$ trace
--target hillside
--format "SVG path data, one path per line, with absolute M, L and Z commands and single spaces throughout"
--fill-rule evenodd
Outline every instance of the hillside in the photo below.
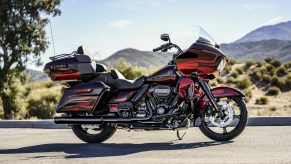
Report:
M 250 115 L 262 115 L 266 116 L 277 115 L 291 115 L 291 62 L 283 63 L 275 59 L 270 59 L 270 58 L 263 61 L 251 61 L 243 62 L 232 59 L 226 67 L 224 71 L 223 76 L 211 81 L 211 85 L 216 86 L 223 86 L 227 85 L 241 90 L 246 95 L 245 99 Z
M 44 72 L 30 69 L 26 69 L 26 71 L 25 71 L 32 80 L 33 81 L 41 81 L 50 79 L 48 77 Z
M 119 61 L 119 59 L 123 58 L 124 59 L 129 63 L 136 66 L 146 68 L 153 68 L 160 67 L 165 65 L 171 60 L 172 56 L 170 53 L 166 53 L 156 52 L 156 53 L 148 51 L 141 51 L 136 49 L 128 48 L 129 49 L 124 49 L 117 52 L 112 55 L 106 59 L 98 62 L 105 64 L 110 67 L 114 66 L 115 63 Z
M 287 61 L 291 60 L 291 41 L 278 40 L 272 39 L 274 40 L 266 40 L 253 42 L 239 43 L 224 44 L 220 45 L 222 51 L 226 53 L 230 58 L 233 58 L 243 60 L 252 60 L 250 59 L 259 60 L 263 60 L 268 57 L 273 57 L 281 61 Z
M 279 40 L 291 40 L 291 21 L 287 21 L 289 22 L 283 22 L 278 24 L 265 26 L 258 28 L 250 32 L 243 37 L 234 42 L 236 43 L 240 43 L 257 41 L 266 40 L 276 39 Z

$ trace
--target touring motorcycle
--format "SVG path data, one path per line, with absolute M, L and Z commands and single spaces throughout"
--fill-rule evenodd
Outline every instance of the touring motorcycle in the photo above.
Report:
M 92 143 L 99 143 L 108 139 L 115 133 L 116 129 L 168 130 L 177 130 L 177 135 L 180 140 L 183 136 L 178 131 L 190 127 L 199 127 L 203 134 L 212 140 L 221 141 L 227 141 L 236 137 L 241 134 L 245 127 L 247 122 L 247 108 L 243 98 L 245 94 L 234 88 L 225 86 L 211 87 L 209 81 L 214 79 L 220 76 L 228 60 L 225 54 L 221 51 L 216 43 L 201 27 L 191 46 L 187 49 L 183 50 L 177 45 L 172 43 L 168 34 L 162 34 L 161 39 L 166 43 L 157 48 L 153 49 L 154 52 L 159 51 L 165 52 L 171 49 L 177 49 L 177 53 L 172 53 L 173 57 L 171 61 L 163 68 L 150 75 L 144 75 L 135 80 L 127 80 L 117 69 L 107 69 L 105 65 L 97 63 L 84 53 L 82 46 L 72 53 L 59 55 L 50 57 L 51 61 L 45 65 L 44 70 L 52 80 L 60 83 L 66 87 L 55 111 L 63 114 L 54 118 L 55 124 L 69 124 L 77 137 L 85 142 Z

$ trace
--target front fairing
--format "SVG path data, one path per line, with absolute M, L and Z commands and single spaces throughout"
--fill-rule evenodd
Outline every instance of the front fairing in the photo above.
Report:
M 193 32 L 195 38 L 194 39 L 194 44 L 193 42 L 189 45 L 192 45 L 176 58 L 175 62 L 177 66 L 177 70 L 182 74 L 188 76 L 193 72 L 198 72 L 199 76 L 206 77 L 210 77 L 214 78 L 220 75 L 225 66 L 227 59 L 227 58 L 223 52 L 219 49 L 214 39 L 200 27 Z

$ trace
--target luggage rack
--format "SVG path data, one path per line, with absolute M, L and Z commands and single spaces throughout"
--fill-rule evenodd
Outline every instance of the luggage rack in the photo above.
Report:
M 68 58 L 75 57 L 76 51 L 71 52 L 73 53 L 67 54 L 62 54 L 50 57 L 48 58 L 51 59 L 53 61 L 59 59 Z

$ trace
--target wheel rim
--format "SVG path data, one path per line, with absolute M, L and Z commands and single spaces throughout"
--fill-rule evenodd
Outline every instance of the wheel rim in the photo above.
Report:
M 239 102 L 236 98 L 221 98 L 216 100 L 218 104 L 222 104 L 224 103 L 228 105 L 233 110 L 233 114 L 231 120 L 228 124 L 224 126 L 220 126 L 220 127 L 213 123 L 213 118 L 217 118 L 219 121 L 219 117 L 217 117 L 217 115 L 210 114 L 208 110 L 212 110 L 210 111 L 213 112 L 213 109 L 207 109 L 206 112 L 203 117 L 202 126 L 204 126 L 210 131 L 213 133 L 215 133 L 221 135 L 227 135 L 238 129 L 241 123 L 243 122 L 242 117 L 243 112 L 243 108 Z M 227 113 L 223 113 L 226 114 L 228 117 Z M 224 121 L 228 121 L 230 120 L 226 120 Z
M 84 125 L 77 125 L 78 128 L 80 132 L 86 135 L 97 135 L 101 133 L 102 131 L 106 126 L 107 125 L 99 124 L 101 125 L 91 124 L 86 124 Z

